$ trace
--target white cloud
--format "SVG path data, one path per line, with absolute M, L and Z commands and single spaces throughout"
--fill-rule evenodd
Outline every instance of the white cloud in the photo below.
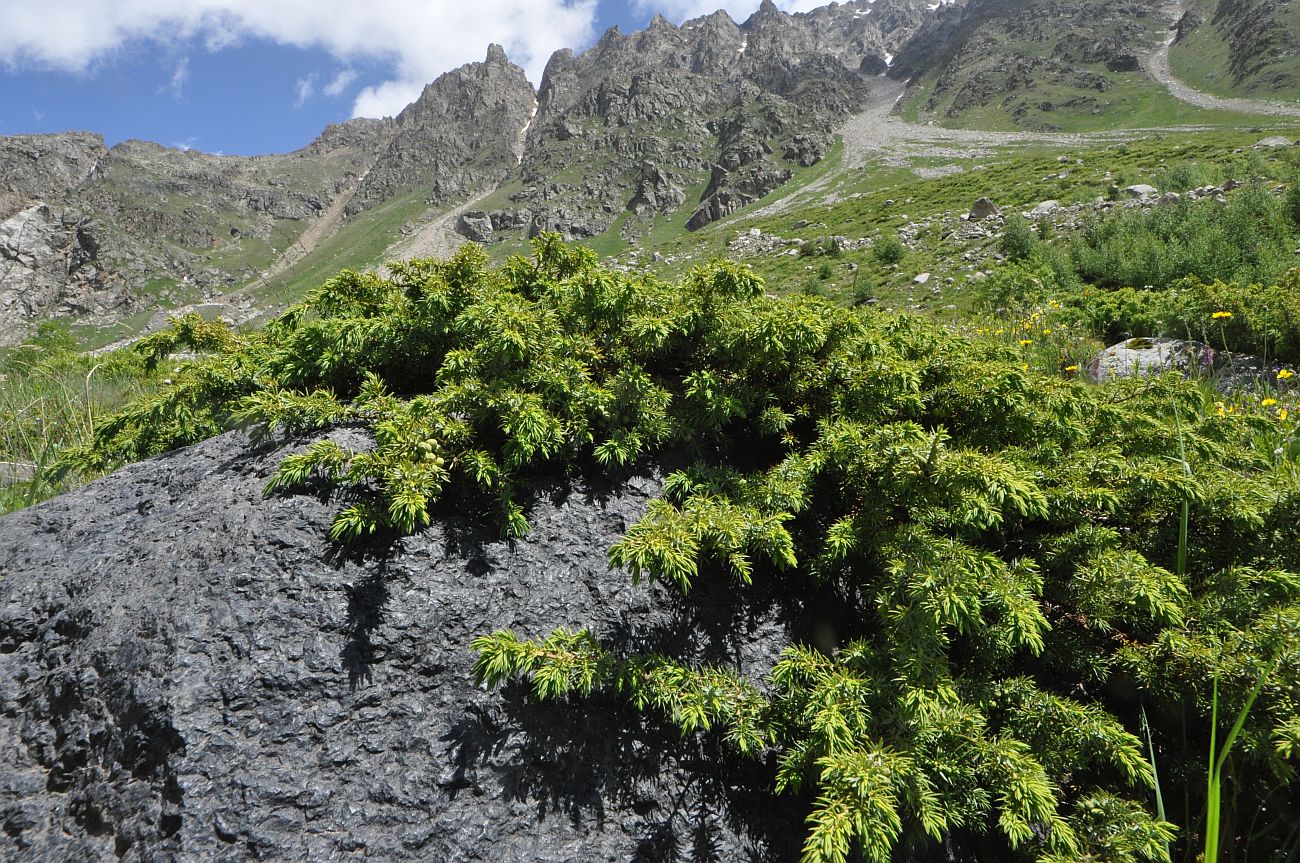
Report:
M 331 97 L 336 97 L 342 94 L 357 78 L 357 73 L 351 69 L 343 69 L 321 90 L 325 95 Z
M 0 62 L 11 67 L 39 67 L 84 73 L 130 42 L 149 41 L 175 48 L 196 38 L 213 52 L 248 38 L 260 38 L 291 46 L 323 49 L 344 63 L 362 59 L 388 65 L 390 79 L 363 89 L 354 102 L 354 114 L 364 116 L 393 115 L 418 95 L 423 86 L 443 72 L 469 61 L 482 59 L 490 42 L 502 43 L 513 61 L 523 66 L 536 83 L 550 54 L 557 48 L 585 44 L 591 35 L 598 0 L 368 0 L 169 0 L 4 0 L 3 25 L 0 29 Z M 355 75 L 338 86 L 340 94 L 355 79 Z M 330 84 L 343 81 L 346 71 Z
M 300 107 L 307 101 L 313 97 L 315 93 L 315 84 L 316 74 L 313 73 L 303 78 L 299 78 L 296 83 L 296 94 L 295 107 Z
M 189 78 L 189 58 L 183 55 L 177 63 L 170 80 L 169 88 L 175 98 L 179 99 L 183 94 L 183 88 Z

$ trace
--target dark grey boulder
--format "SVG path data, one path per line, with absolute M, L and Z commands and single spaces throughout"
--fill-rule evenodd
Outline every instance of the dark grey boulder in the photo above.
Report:
M 538 482 L 526 508 L 534 530 L 525 540 L 501 541 L 492 525 L 461 506 L 416 536 L 344 550 L 325 539 L 336 504 L 323 492 L 263 498 L 260 490 L 286 449 L 253 447 L 233 434 L 132 466 L 70 494 L 0 520 L 0 859 L 7 861 L 521 861 L 796 860 L 803 833 L 799 803 L 743 790 L 770 787 L 770 764 L 732 761 L 711 738 L 687 738 L 610 700 L 537 705 L 517 686 L 489 693 L 472 684 L 470 639 L 503 626 L 534 637 L 559 626 L 590 626 L 608 643 L 727 664 L 754 676 L 769 667 L 788 635 L 790 613 L 757 591 L 736 592 L 724 579 L 702 584 L 686 603 L 669 589 L 633 585 L 625 573 L 607 571 L 607 550 L 659 490 L 655 476 L 634 477 L 606 486 L 564 477 Z M 340 430 L 333 435 L 351 445 L 365 444 L 358 431 Z

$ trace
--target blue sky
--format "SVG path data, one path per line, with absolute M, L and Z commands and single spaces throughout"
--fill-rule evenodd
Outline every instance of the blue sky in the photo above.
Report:
M 0 135 L 85 130 L 102 133 L 109 145 L 132 137 L 211 152 L 243 155 L 290 151 L 308 143 L 325 125 L 355 116 L 393 115 L 439 73 L 484 56 L 488 42 L 500 42 L 537 84 L 549 53 L 561 47 L 584 48 L 615 23 L 625 31 L 642 28 L 656 10 L 678 22 L 723 6 L 740 21 L 758 7 L 758 0 L 308 0 L 12 0 L 5 0 L 4 24 L 0 28 Z M 778 0 L 789 11 L 813 8 L 822 0 Z

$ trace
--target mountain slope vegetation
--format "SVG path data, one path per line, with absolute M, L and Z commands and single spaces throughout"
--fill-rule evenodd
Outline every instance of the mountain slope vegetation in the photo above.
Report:
M 1171 67 L 1175 74 L 1194 87 L 1217 95 L 1300 100 L 1300 5 L 1292 0 L 1195 0 L 1184 5 L 1185 11 L 1177 26 L 1177 37 L 1171 49 Z

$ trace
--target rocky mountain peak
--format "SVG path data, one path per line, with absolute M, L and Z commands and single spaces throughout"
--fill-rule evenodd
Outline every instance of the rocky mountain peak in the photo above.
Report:
M 501 67 L 508 67 L 510 63 L 504 47 L 496 43 L 491 43 L 488 47 L 485 63 L 488 65 L 493 65 Z
M 348 205 L 349 215 L 402 195 L 421 194 L 428 203 L 439 204 L 461 200 L 475 190 L 501 182 L 518 163 L 522 131 L 528 126 L 537 105 L 536 94 L 523 69 L 510 61 L 501 45 L 491 45 L 483 62 L 467 64 L 442 75 L 426 87 L 419 98 L 395 117 L 395 130 Z

